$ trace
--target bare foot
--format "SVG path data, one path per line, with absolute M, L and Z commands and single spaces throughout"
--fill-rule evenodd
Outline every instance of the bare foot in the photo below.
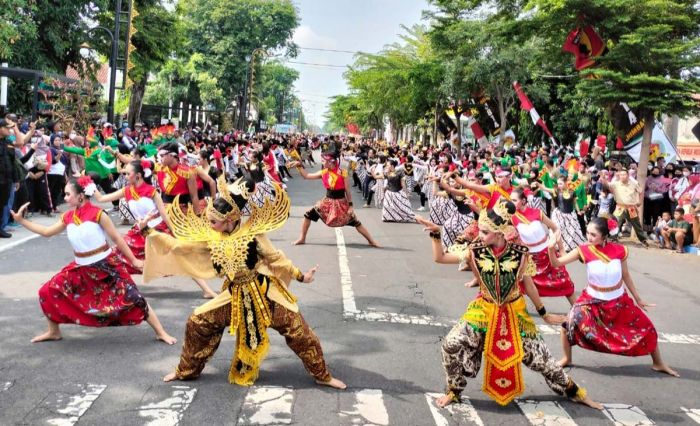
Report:
M 465 287 L 471 288 L 472 287 L 476 287 L 478 286 L 478 282 L 476 278 L 474 278 L 474 279 L 466 283 L 465 282 Z
M 169 345 L 173 345 L 177 343 L 177 339 L 173 337 L 166 333 L 161 333 L 156 336 L 158 340 L 162 341 L 167 344 Z
M 572 364 L 571 359 L 567 358 L 568 357 L 564 357 L 557 362 L 557 363 L 560 367 L 564 367 L 571 366 Z
M 590 407 L 595 409 L 602 410 L 603 408 L 602 404 L 599 403 L 594 401 L 587 396 L 586 396 L 582 398 L 575 398 L 572 400 L 581 404 L 586 405 Z
M 301 238 L 297 240 L 292 243 L 294 245 L 304 245 L 306 240 Z
M 169 382 L 177 380 L 179 380 L 177 377 L 175 372 L 172 372 L 165 376 L 163 379 L 164 382 Z
M 371 246 L 377 248 L 381 248 L 383 247 L 376 242 L 377 241 L 373 241 L 368 244 Z
M 436 404 L 439 408 L 443 408 L 455 402 L 453 398 L 449 395 L 442 395 L 442 396 L 436 399 Z
M 60 332 L 56 333 L 49 331 L 46 332 L 31 339 L 31 343 L 35 343 L 47 341 L 57 341 L 62 339 Z
M 324 386 L 328 386 L 337 389 L 343 390 L 347 388 L 347 385 L 343 382 L 338 379 L 332 377 L 329 381 L 325 382 L 317 380 L 315 382 L 320 385 Z
M 669 367 L 667 364 L 663 363 L 664 364 L 653 364 L 652 366 L 652 370 L 663 373 L 668 374 L 674 377 L 680 377 L 679 373 Z
M 203 292 L 202 298 L 207 299 L 212 299 L 218 296 L 217 295 L 217 294 L 212 291 L 208 291 L 210 292 Z

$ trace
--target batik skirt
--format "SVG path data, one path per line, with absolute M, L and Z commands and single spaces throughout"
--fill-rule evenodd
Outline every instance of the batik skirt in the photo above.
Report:
M 251 215 L 251 209 L 250 205 L 253 204 L 259 208 L 263 206 L 265 199 L 269 199 L 272 202 L 275 198 L 275 187 L 266 179 L 263 181 L 255 184 L 255 189 L 250 199 L 244 208 L 242 214 L 245 215 Z
M 547 249 L 535 253 L 531 253 L 534 262 L 536 266 L 537 273 L 532 279 L 541 297 L 554 297 L 563 296 L 567 297 L 574 293 L 574 285 L 565 267 L 561 266 L 556 268 L 552 266 Z
M 457 212 L 457 207 L 451 199 L 436 194 L 429 203 L 430 213 L 430 221 L 438 225 L 444 225 L 445 222 Z
M 562 238 L 566 251 L 569 252 L 575 249 L 587 241 L 582 233 L 580 224 L 576 212 L 564 213 L 557 208 L 553 210 L 552 219 L 557 225 L 561 231 Z
M 577 345 L 583 348 L 599 352 L 628 356 L 641 356 L 650 354 L 656 349 L 658 337 L 656 329 L 645 313 L 633 301 L 626 292 L 619 297 L 609 301 L 597 299 L 591 296 L 584 290 L 570 311 L 565 326 L 568 339 L 571 345 Z
M 336 199 L 328 197 L 324 197 L 312 208 L 305 213 L 305 218 L 315 222 L 320 219 L 325 224 L 330 227 L 339 227 L 348 226 L 357 227 L 361 224 L 345 198 Z
M 391 191 L 386 191 L 382 211 L 382 222 L 398 222 L 415 223 L 415 215 L 413 211 L 409 200 L 404 191 L 399 191 L 395 192 Z
M 89 265 L 79 265 L 72 261 L 39 289 L 39 301 L 44 314 L 52 321 L 60 324 L 69 323 L 93 327 L 137 325 L 148 317 L 148 307 L 145 299 L 140 293 L 119 256 L 112 252 L 107 258 Z
M 473 215 L 471 214 L 463 214 L 456 211 L 443 223 L 442 242 L 443 248 L 447 249 L 454 244 L 457 237 L 462 236 L 468 227 L 474 220 Z

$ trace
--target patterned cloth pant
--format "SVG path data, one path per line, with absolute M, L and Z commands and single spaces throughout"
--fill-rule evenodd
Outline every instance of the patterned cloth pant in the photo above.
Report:
M 231 303 L 222 306 L 197 315 L 192 314 L 188 320 L 185 333 L 185 340 L 179 364 L 176 371 L 177 378 L 184 380 L 194 379 L 198 377 L 206 364 L 216 351 L 221 341 L 223 333 L 230 323 L 231 317 Z M 305 368 L 314 379 L 325 382 L 331 380 L 331 375 L 326 365 L 319 339 L 311 329 L 300 313 L 291 311 L 269 299 L 268 301 L 272 315 L 272 322 L 271 327 L 284 336 L 287 344 L 297 355 L 301 360 Z
M 482 355 L 484 350 L 485 332 L 474 331 L 466 321 L 461 321 L 452 328 L 443 341 L 442 348 L 443 367 L 446 373 L 447 385 L 447 391 L 452 391 L 458 395 L 464 390 L 467 384 L 467 378 L 475 378 L 480 370 Z M 532 370 L 542 374 L 548 386 L 557 394 L 564 395 L 566 389 L 572 383 L 568 375 L 556 362 L 552 357 L 548 348 L 542 340 L 524 337 L 522 338 L 524 353 L 523 364 Z

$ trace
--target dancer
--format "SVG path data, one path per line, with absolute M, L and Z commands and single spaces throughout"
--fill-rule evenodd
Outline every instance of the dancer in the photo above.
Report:
M 136 258 L 117 231 L 109 216 L 88 200 L 97 188 L 90 177 L 84 176 L 79 179 L 71 179 L 65 188 L 65 202 L 72 208 L 61 216 L 61 220 L 50 226 L 39 225 L 23 218 L 29 203 L 22 206 L 17 213 L 12 211 L 13 219 L 29 230 L 45 237 L 57 235 L 65 230 L 75 253 L 75 260 L 66 266 L 39 289 L 39 302 L 48 322 L 48 331 L 33 338 L 31 342 L 55 341 L 63 338 L 58 324 L 71 323 L 93 327 L 137 325 L 144 320 L 155 330 L 157 339 L 171 345 L 177 341 L 163 329 L 155 312 L 149 305 L 139 291 L 128 272 L 126 266 L 107 242 L 106 235 L 112 240 L 125 258 L 136 267 L 142 266 L 142 262 Z
M 548 314 L 538 295 L 530 277 L 536 271 L 526 247 L 508 241 L 505 236 L 513 232 L 510 221 L 516 207 L 510 202 L 495 205 L 494 209 L 482 210 L 478 220 L 480 241 L 463 246 L 461 250 L 452 249 L 450 253 L 445 253 L 441 247 L 439 226 L 427 226 L 432 242 L 434 260 L 438 263 L 455 264 L 468 261 L 479 282 L 481 292 L 470 304 L 460 322 L 451 329 L 442 345 L 443 366 L 447 377 L 447 392 L 435 401 L 440 408 L 460 400 L 460 395 L 466 386 L 468 377 L 476 377 L 481 365 L 482 352 L 486 363 L 483 390 L 499 404 L 506 405 L 523 392 L 524 384 L 521 368 L 521 363 L 543 375 L 547 384 L 553 391 L 586 405 L 600 409 L 601 405 L 591 400 L 584 389 L 576 384 L 553 358 L 541 337 L 534 322 L 527 313 L 525 301 L 521 292 L 521 284 L 545 321 L 551 324 L 558 324 L 561 316 Z
M 328 226 L 332 227 L 353 226 L 366 239 L 371 246 L 380 247 L 367 230 L 357 218 L 354 212 L 347 170 L 340 166 L 337 153 L 325 151 L 322 155 L 323 166 L 322 170 L 309 174 L 298 161 L 293 163 L 289 167 L 296 167 L 302 177 L 308 180 L 316 180 L 321 179 L 326 190 L 326 196 L 305 213 L 300 236 L 293 244 L 298 245 L 304 245 L 311 221 L 317 222 L 320 218 Z
M 556 188 L 548 188 L 540 183 L 539 188 L 552 194 L 555 198 L 555 207 L 552 213 L 552 220 L 558 227 L 563 237 L 563 243 L 566 251 L 572 251 L 582 244 L 584 244 L 586 240 L 581 231 L 581 227 L 578 220 L 578 216 L 584 213 L 578 209 L 578 204 L 576 201 L 576 194 L 569 189 L 566 183 L 566 179 L 562 177 L 558 179 Z
M 151 175 L 152 164 L 146 160 L 130 162 L 126 167 L 126 174 L 127 186 L 109 194 L 105 195 L 95 191 L 95 199 L 99 202 L 109 202 L 122 199 L 126 200 L 128 208 L 135 217 L 136 222 L 123 238 L 137 259 L 143 261 L 145 257 L 145 235 L 149 232 L 155 231 L 169 233 L 172 226 L 169 222 L 164 203 L 155 188 L 146 181 Z M 208 299 L 213 298 L 217 295 L 204 280 L 194 280 L 203 292 L 202 297 Z M 140 270 L 132 266 L 126 265 L 130 274 L 141 274 Z
M 241 223 L 241 212 L 254 188 L 253 180 L 241 178 L 225 190 L 220 190 L 220 198 L 209 201 L 204 218 L 189 212 L 185 213 L 176 204 L 171 208 L 174 238 L 166 234 L 154 233 L 148 237 L 146 262 L 144 276 L 146 280 L 166 274 L 185 274 L 203 278 L 218 276 L 225 278 L 222 292 L 218 297 L 196 309 L 187 322 L 184 345 L 176 371 L 164 377 L 164 381 L 195 379 L 200 375 L 206 363 L 215 353 L 226 327 L 230 325 L 230 332 L 237 334 L 235 354 L 229 372 L 229 381 L 243 386 L 251 386 L 258 376 L 260 364 L 269 350 L 268 327 L 272 327 L 285 337 L 287 344 L 298 356 L 318 384 L 344 389 L 347 385 L 332 376 L 326 365 L 319 340 L 299 312 L 295 296 L 288 291 L 289 281 L 293 278 L 300 282 L 312 283 L 318 266 L 303 273 L 280 251 L 274 248 L 265 234 L 280 228 L 288 219 L 290 204 L 289 196 L 274 182 L 277 196 L 273 202 L 267 201 L 261 209 L 253 204 L 251 216 L 245 223 Z M 226 185 L 225 178 L 220 177 L 219 188 Z
M 559 231 L 549 243 L 549 254 L 553 267 L 559 267 L 578 260 L 585 262 L 588 276 L 588 284 L 573 306 L 562 326 L 561 338 L 564 356 L 558 364 L 565 366 L 572 364 L 572 345 L 599 352 L 630 356 L 652 355 L 652 370 L 679 377 L 678 373 L 669 367 L 662 359 L 658 345 L 658 336 L 656 330 L 648 316 L 643 312 L 656 305 L 644 302 L 638 292 L 629 272 L 627 262 L 628 252 L 626 247 L 620 244 L 606 241 L 609 235 L 608 221 L 603 218 L 593 218 L 587 228 L 587 243 L 560 257 L 556 255 L 554 248 L 561 236 Z M 625 286 L 634 299 L 634 303 L 625 290 Z
M 558 231 L 558 226 L 539 209 L 528 206 L 528 201 L 523 188 L 515 188 L 511 194 L 511 199 L 517 210 L 511 219 L 513 224 L 516 228 L 523 244 L 528 247 L 530 255 L 536 266 L 537 272 L 532 279 L 541 297 L 556 297 L 565 296 L 572 306 L 575 300 L 574 292 L 575 287 L 565 267 L 553 267 L 550 261 L 547 248 L 550 230 L 554 232 Z M 564 252 L 563 244 L 559 244 L 559 252 Z
M 395 222 L 416 223 L 416 215 L 413 213 L 410 201 L 405 190 L 404 174 L 396 171 L 398 164 L 396 160 L 392 159 L 387 161 L 384 176 L 387 182 L 387 187 L 384 195 L 385 197 L 382 209 L 382 222 Z
M 196 174 L 194 170 L 188 166 L 181 164 L 179 160 L 179 147 L 177 143 L 172 142 L 166 144 L 161 147 L 158 153 L 160 157 L 160 163 L 156 168 L 157 183 L 162 193 L 162 199 L 166 205 L 172 203 L 176 197 L 184 204 L 183 208 L 189 203 L 197 214 L 201 213 L 203 209 L 199 199 L 196 180 Z
M 453 188 L 452 186 L 445 182 L 446 179 L 455 176 L 457 172 L 451 171 L 446 174 L 440 182 L 440 186 L 448 195 L 450 201 L 456 208 L 446 219 L 443 224 L 442 244 L 444 249 L 451 247 L 460 236 L 464 235 L 467 229 L 474 220 L 474 208 L 478 214 L 479 209 L 472 198 L 468 197 L 465 190 Z

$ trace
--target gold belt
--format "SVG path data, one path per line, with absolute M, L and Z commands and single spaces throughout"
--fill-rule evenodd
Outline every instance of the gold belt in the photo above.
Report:
M 513 302 L 522 296 L 519 291 L 512 291 L 510 295 L 504 300 L 500 302 L 500 305 Z M 482 292 L 482 298 L 488 302 L 491 303 L 495 304 L 499 304 L 498 302 L 494 301 L 494 300 L 488 292 L 489 291 L 483 291 L 487 289 L 483 289 Z
M 623 280 L 620 280 L 615 286 L 609 287 L 602 287 L 589 283 L 588 282 L 588 286 L 592 288 L 593 290 L 604 293 L 611 292 L 617 290 L 621 288 L 623 284 Z
M 85 252 L 78 252 L 74 251 L 74 253 L 75 257 L 82 258 L 86 258 L 106 251 L 110 248 L 108 244 L 106 242 L 104 245 L 95 249 Z

